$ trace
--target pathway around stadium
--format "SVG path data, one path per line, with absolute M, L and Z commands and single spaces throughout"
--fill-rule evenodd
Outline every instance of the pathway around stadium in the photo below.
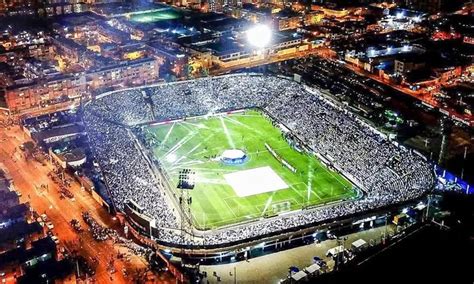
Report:
M 208 278 L 204 279 L 203 283 L 209 282 L 210 283 L 218 283 L 217 277 L 213 276 L 214 271 L 221 279 L 221 283 L 234 283 L 234 267 L 237 283 L 279 283 L 280 280 L 286 278 L 288 274 L 288 267 L 295 266 L 302 269 L 312 264 L 313 257 L 318 256 L 327 262 L 331 269 L 334 265 L 334 261 L 325 256 L 328 249 L 338 246 L 336 240 L 328 240 L 318 244 L 315 243 L 308 245 L 255 258 L 252 258 L 248 261 L 243 261 L 235 263 L 218 265 L 201 265 L 200 269 L 207 272 Z M 350 248 L 351 243 L 359 239 L 363 239 L 369 243 L 379 243 L 384 235 L 393 233 L 393 226 L 389 225 L 376 228 L 347 235 L 347 239 L 345 243 L 345 248 Z

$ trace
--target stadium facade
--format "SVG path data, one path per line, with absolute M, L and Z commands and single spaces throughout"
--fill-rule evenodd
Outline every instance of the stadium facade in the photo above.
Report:
M 394 142 L 388 140 L 386 136 L 336 103 L 321 95 L 318 90 L 284 77 L 265 76 L 260 74 L 236 74 L 127 89 L 101 94 L 84 106 L 84 121 L 95 160 L 99 163 L 114 209 L 124 215 L 133 231 L 154 246 L 197 256 L 220 255 L 224 252 L 241 252 L 251 247 L 267 243 L 276 244 L 314 233 L 319 230 L 352 223 L 355 218 L 365 218 L 381 212 L 388 212 L 407 203 L 417 203 L 434 185 L 433 167 L 423 156 Z M 162 170 L 160 161 L 153 157 L 140 139 L 137 129 L 144 125 L 184 120 L 188 117 L 201 116 L 249 108 L 260 108 L 277 120 L 282 122 L 294 136 L 301 140 L 311 153 L 346 178 L 360 190 L 361 194 L 356 198 L 315 206 L 209 230 L 199 230 L 192 225 L 189 207 L 184 206 L 181 198 L 171 191 L 166 172 Z

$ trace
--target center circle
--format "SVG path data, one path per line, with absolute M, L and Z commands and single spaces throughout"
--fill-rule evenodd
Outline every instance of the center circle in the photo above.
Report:
M 220 159 L 224 164 L 233 165 L 243 164 L 247 159 L 247 155 L 246 154 L 243 150 L 237 149 L 229 149 L 224 151 L 220 157 Z

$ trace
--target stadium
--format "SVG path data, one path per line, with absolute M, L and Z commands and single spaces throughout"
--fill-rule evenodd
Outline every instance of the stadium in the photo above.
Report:
M 188 249 L 188 253 L 207 254 L 239 249 L 279 239 L 291 238 L 296 235 L 314 233 L 320 228 L 409 202 L 415 202 L 434 186 L 433 170 L 426 158 L 394 142 L 388 141 L 387 137 L 316 90 L 288 78 L 253 74 L 235 74 L 121 90 L 102 94 L 84 106 L 83 118 L 88 134 L 89 141 L 115 209 L 126 217 L 133 230 L 160 247 Z
M 142 23 L 151 23 L 169 20 L 179 19 L 182 16 L 178 10 L 167 7 L 162 8 L 128 13 L 124 16 L 129 19 L 133 22 Z

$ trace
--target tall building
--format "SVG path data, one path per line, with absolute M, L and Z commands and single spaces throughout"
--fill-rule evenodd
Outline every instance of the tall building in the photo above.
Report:
M 209 11 L 214 12 L 223 12 L 223 8 L 225 4 L 224 1 L 228 2 L 226 1 L 228 0 L 209 0 Z
M 201 4 L 201 0 L 187 0 L 187 4 L 186 6 L 190 8 L 196 9 L 200 9 L 202 2 Z

